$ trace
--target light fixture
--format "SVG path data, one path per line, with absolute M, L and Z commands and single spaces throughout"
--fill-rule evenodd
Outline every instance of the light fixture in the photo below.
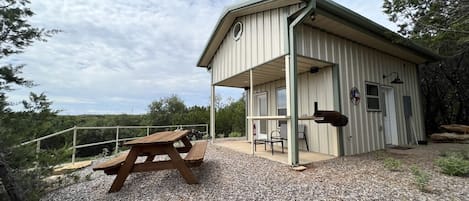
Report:
M 403 84 L 403 82 L 399 77 L 398 73 L 396 72 L 392 72 L 386 75 L 383 75 L 383 79 L 384 79 L 392 75 L 392 74 L 396 74 L 396 78 L 392 81 L 390 82 L 393 84 Z
M 313 74 L 319 72 L 319 67 L 314 66 L 310 68 L 310 73 Z

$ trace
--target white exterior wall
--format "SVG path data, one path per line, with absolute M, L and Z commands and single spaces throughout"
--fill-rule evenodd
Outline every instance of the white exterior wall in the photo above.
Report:
M 405 144 L 408 142 L 406 133 L 403 103 L 403 96 L 411 96 L 413 118 L 413 122 L 419 140 L 424 138 L 424 128 L 417 72 L 417 68 L 415 64 L 398 58 L 360 44 L 354 42 L 305 25 L 299 28 L 297 40 L 298 54 L 337 64 L 339 64 L 341 105 L 342 113 L 349 117 L 349 124 L 343 128 L 345 154 L 348 155 L 362 153 L 385 148 L 382 112 L 368 112 L 366 106 L 365 81 L 373 82 L 393 87 L 395 94 L 396 110 L 399 144 Z M 360 90 L 361 100 L 359 105 L 353 105 L 349 99 L 349 95 L 351 87 L 356 87 Z M 405 84 L 390 84 L 394 76 L 383 80 L 382 75 L 397 72 Z M 299 82 L 300 86 L 305 84 Z
M 298 110 L 300 116 L 307 115 L 312 115 L 314 112 L 314 102 L 320 102 L 319 109 L 322 110 L 334 110 L 333 100 L 332 67 L 326 67 L 321 69 L 318 73 L 312 74 L 308 73 L 304 73 L 298 76 Z M 318 124 L 313 121 L 305 121 L 303 120 L 298 123 L 306 125 L 306 133 L 310 150 L 314 152 L 318 152 L 326 154 L 338 156 L 338 132 L 337 128 L 333 127 L 329 124 Z M 254 94 L 267 92 L 268 111 L 268 115 L 276 116 L 277 114 L 276 92 L 278 88 L 285 88 L 285 80 L 278 80 L 273 82 L 256 86 L 254 89 Z M 277 121 L 271 119 L 268 123 L 268 130 L 269 132 L 277 128 Z M 299 140 L 299 148 L 306 151 L 306 145 L 304 140 Z M 257 110 L 257 104 L 253 110 Z
M 287 35 L 286 30 L 287 24 L 286 20 L 288 15 L 300 9 L 300 4 L 287 7 L 274 9 L 240 17 L 236 19 L 233 25 L 237 22 L 242 22 L 243 26 L 243 32 L 239 40 L 234 40 L 232 30 L 228 32 L 216 53 L 212 61 L 213 77 L 213 84 L 233 76 L 285 54 L 286 42 Z

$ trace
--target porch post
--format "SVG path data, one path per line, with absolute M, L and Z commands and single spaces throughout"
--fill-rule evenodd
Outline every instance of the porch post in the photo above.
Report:
M 286 97 L 286 102 L 287 116 L 289 117 L 287 121 L 287 131 L 288 137 L 287 135 L 288 153 L 288 163 L 291 165 L 297 165 L 299 160 L 298 149 L 297 134 L 296 136 L 297 130 L 298 120 L 297 116 L 296 95 L 296 69 L 291 69 L 295 67 L 291 65 L 291 58 L 288 54 L 285 58 L 285 70 L 286 92 L 287 90 Z
M 253 71 L 254 70 L 250 69 L 250 80 L 249 99 L 249 116 L 252 117 L 253 117 L 253 96 L 254 92 L 253 87 Z M 251 153 L 254 154 L 255 147 L 254 138 L 253 126 L 254 124 L 253 119 L 249 119 L 248 121 L 249 123 L 248 130 L 250 134 L 251 138 Z
M 216 133 L 215 132 L 215 105 L 216 99 L 215 90 L 215 86 L 213 83 L 213 73 L 212 71 L 211 78 L 212 76 L 211 87 L 211 94 L 210 111 L 210 134 L 212 138 L 212 143 L 214 143 Z

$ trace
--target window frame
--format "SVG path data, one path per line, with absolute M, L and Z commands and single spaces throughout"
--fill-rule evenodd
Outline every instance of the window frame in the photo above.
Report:
M 287 103 L 286 98 L 286 87 L 284 86 L 282 87 L 280 87 L 276 88 L 275 95 L 276 93 L 276 112 L 277 116 L 282 116 L 279 114 L 279 110 L 281 109 L 284 109 L 285 111 L 285 116 L 287 115 L 286 112 L 287 108 L 286 101 Z M 279 108 L 279 93 L 277 93 L 281 90 L 285 90 L 285 106 L 284 108 Z M 281 123 L 286 123 L 286 120 L 278 120 L 277 124 L 280 128 Z
M 373 82 L 365 81 L 365 99 L 367 112 L 381 112 L 382 110 L 382 105 L 380 93 L 381 91 L 381 87 L 379 83 Z M 377 99 L 378 104 L 378 108 L 377 109 L 373 108 L 370 108 L 369 105 L 368 100 L 369 98 L 373 99 Z M 377 95 L 372 95 L 368 94 L 368 85 L 372 86 L 376 86 L 377 90 Z
M 232 29 L 232 34 L 234 35 L 232 35 L 234 40 L 237 41 L 241 38 L 242 35 L 244 30 L 243 29 L 244 27 L 242 22 L 241 21 L 237 21 L 234 25 Z M 240 31 L 236 32 L 236 27 L 239 26 L 239 30 Z

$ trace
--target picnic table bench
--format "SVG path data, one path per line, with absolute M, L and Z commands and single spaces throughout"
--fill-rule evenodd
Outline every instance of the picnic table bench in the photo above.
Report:
M 167 131 L 157 133 L 131 141 L 124 143 L 125 146 L 131 146 L 131 150 L 114 158 L 97 165 L 92 169 L 95 171 L 103 170 L 108 175 L 112 175 L 117 174 L 109 192 L 114 192 L 119 191 L 128 175 L 132 172 L 138 172 L 155 171 L 169 169 L 177 169 L 186 181 L 187 183 L 192 184 L 199 183 L 189 168 L 202 165 L 208 141 L 198 142 L 193 145 L 192 144 L 187 137 L 187 135 L 190 131 L 186 130 L 184 131 Z M 168 155 L 171 160 L 154 161 L 155 155 Z M 136 163 L 137 156 L 145 156 L 147 157 L 145 161 Z M 184 145 L 183 147 L 174 147 L 174 141 L 182 141 Z M 181 158 L 180 153 L 188 153 L 185 157 Z

